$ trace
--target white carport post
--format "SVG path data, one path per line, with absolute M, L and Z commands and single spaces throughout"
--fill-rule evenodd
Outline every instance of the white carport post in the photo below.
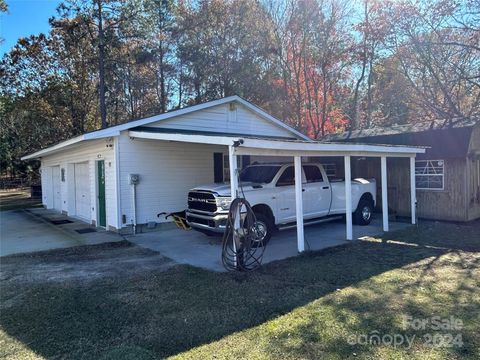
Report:
M 231 145 L 229 147 L 229 158 L 230 176 L 231 198 L 233 201 L 238 195 L 238 179 L 237 172 L 238 172 L 237 168 L 238 166 L 237 161 L 237 157 L 235 153 L 235 147 Z M 235 216 L 234 231 L 235 233 L 240 227 L 240 215 L 241 209 L 239 209 L 236 218 Z M 236 243 L 235 237 L 234 235 L 233 242 L 233 249 L 235 253 L 234 256 L 234 266 L 237 267 Z
M 237 171 L 238 173 L 237 166 L 238 168 L 236 153 L 235 155 L 235 150 L 234 146 L 230 145 L 229 148 L 229 154 L 230 180 L 231 194 L 232 200 L 237 197 L 238 193 L 238 182 Z
M 388 213 L 388 194 L 387 171 L 387 157 L 382 155 L 381 160 L 381 175 L 382 197 L 382 204 L 383 226 L 383 231 L 387 232 L 388 230 L 389 232 Z
M 352 197 L 351 174 L 351 159 L 350 155 L 344 156 L 345 180 L 345 197 L 346 205 L 345 203 L 346 215 L 346 240 L 353 240 L 352 214 Z
M 411 156 L 413 157 L 410 157 L 410 181 L 411 189 L 410 187 L 411 203 L 411 222 L 412 224 L 416 224 L 416 191 L 415 170 L 415 157 Z
M 305 250 L 304 241 L 304 234 L 303 211 L 303 192 L 302 175 L 301 156 L 295 156 L 294 159 L 295 181 L 295 190 L 296 212 L 297 238 L 297 244 L 298 252 L 302 252 Z

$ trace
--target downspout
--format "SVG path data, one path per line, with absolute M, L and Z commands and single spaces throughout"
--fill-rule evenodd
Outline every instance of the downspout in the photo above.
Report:
M 465 177 L 464 186 L 465 192 L 464 196 L 465 206 L 464 204 L 465 211 L 465 215 L 464 221 L 469 221 L 469 209 L 470 201 L 471 197 L 470 192 L 472 188 L 470 182 L 471 184 L 470 165 L 470 161 L 471 161 L 468 155 L 468 153 L 465 159 L 465 173 L 464 171 Z
M 115 167 L 115 186 L 116 190 L 115 192 L 116 196 L 117 212 L 116 227 L 118 232 L 121 232 L 122 226 L 122 213 L 121 200 L 120 177 L 120 151 L 119 147 L 120 139 L 120 135 L 114 138 L 114 145 Z
M 136 185 L 139 183 L 140 177 L 138 174 L 130 174 L 130 183 L 132 186 L 132 210 L 133 214 L 132 215 L 133 235 L 137 234 L 136 233 L 137 222 L 136 209 Z
M 133 226 L 133 235 L 136 235 L 136 228 L 137 224 L 136 215 L 136 185 L 133 181 L 132 186 L 132 202 L 133 208 L 132 206 L 133 212 L 133 220 L 132 218 Z

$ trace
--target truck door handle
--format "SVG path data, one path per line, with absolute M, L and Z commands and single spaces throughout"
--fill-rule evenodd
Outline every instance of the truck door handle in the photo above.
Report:
M 305 192 L 305 189 L 302 189 L 302 192 Z
M 329 186 L 323 186 L 322 189 L 329 189 Z

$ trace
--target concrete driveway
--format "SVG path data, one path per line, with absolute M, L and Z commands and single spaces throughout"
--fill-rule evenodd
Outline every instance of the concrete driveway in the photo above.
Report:
M 140 246 L 159 252 L 163 255 L 179 263 L 188 264 L 215 271 L 225 271 L 221 261 L 221 237 L 209 237 L 192 230 L 188 231 L 173 229 L 127 236 L 127 240 Z M 319 250 L 348 243 L 345 239 L 345 223 L 341 221 L 335 221 L 305 227 L 306 250 Z M 275 234 L 270 241 L 264 254 L 263 263 L 279 260 L 298 255 L 296 233 L 296 229 L 290 229 Z M 374 236 L 383 234 L 381 218 L 376 217 L 369 226 L 353 226 L 354 239 L 360 239 L 366 236 Z M 390 231 L 402 229 L 411 225 L 407 223 L 390 222 Z
M 4 256 L 19 253 L 24 253 L 83 245 L 90 245 L 124 240 L 122 237 L 116 234 L 97 229 L 81 221 L 69 218 L 56 212 L 43 209 L 29 209 L 27 210 L 17 210 L 0 212 L 0 256 Z M 55 225 L 51 221 L 57 221 L 68 220 L 68 223 Z M 77 230 L 83 231 L 89 229 L 87 233 L 78 233 Z

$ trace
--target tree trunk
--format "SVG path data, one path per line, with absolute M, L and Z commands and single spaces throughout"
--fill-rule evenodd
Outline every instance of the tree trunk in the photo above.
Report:
M 105 97 L 105 55 L 104 32 L 103 28 L 102 5 L 102 0 L 96 0 L 97 4 L 98 28 L 98 37 L 99 59 L 99 101 L 101 120 L 101 127 L 102 129 L 107 127 L 107 115 Z
M 360 87 L 364 79 L 366 70 L 367 60 L 367 48 L 366 50 L 367 44 L 367 30 L 365 30 L 363 35 L 362 52 L 362 68 L 360 76 L 357 82 L 355 87 L 352 108 L 352 115 L 350 123 L 350 127 L 353 131 L 358 125 L 358 102 Z M 368 25 L 368 0 L 364 0 L 364 11 L 365 21 Z
M 161 94 L 160 105 L 161 111 L 162 113 L 166 112 L 167 108 L 167 103 L 166 86 L 164 68 L 165 64 L 164 63 L 164 55 L 163 42 L 160 42 L 159 48 L 160 62 L 160 96 Z
M 369 72 L 367 82 L 367 96 L 366 117 L 366 126 L 368 129 L 371 125 L 372 105 L 372 94 L 371 90 L 373 81 L 373 64 L 374 50 L 372 45 L 372 48 L 369 61 Z

